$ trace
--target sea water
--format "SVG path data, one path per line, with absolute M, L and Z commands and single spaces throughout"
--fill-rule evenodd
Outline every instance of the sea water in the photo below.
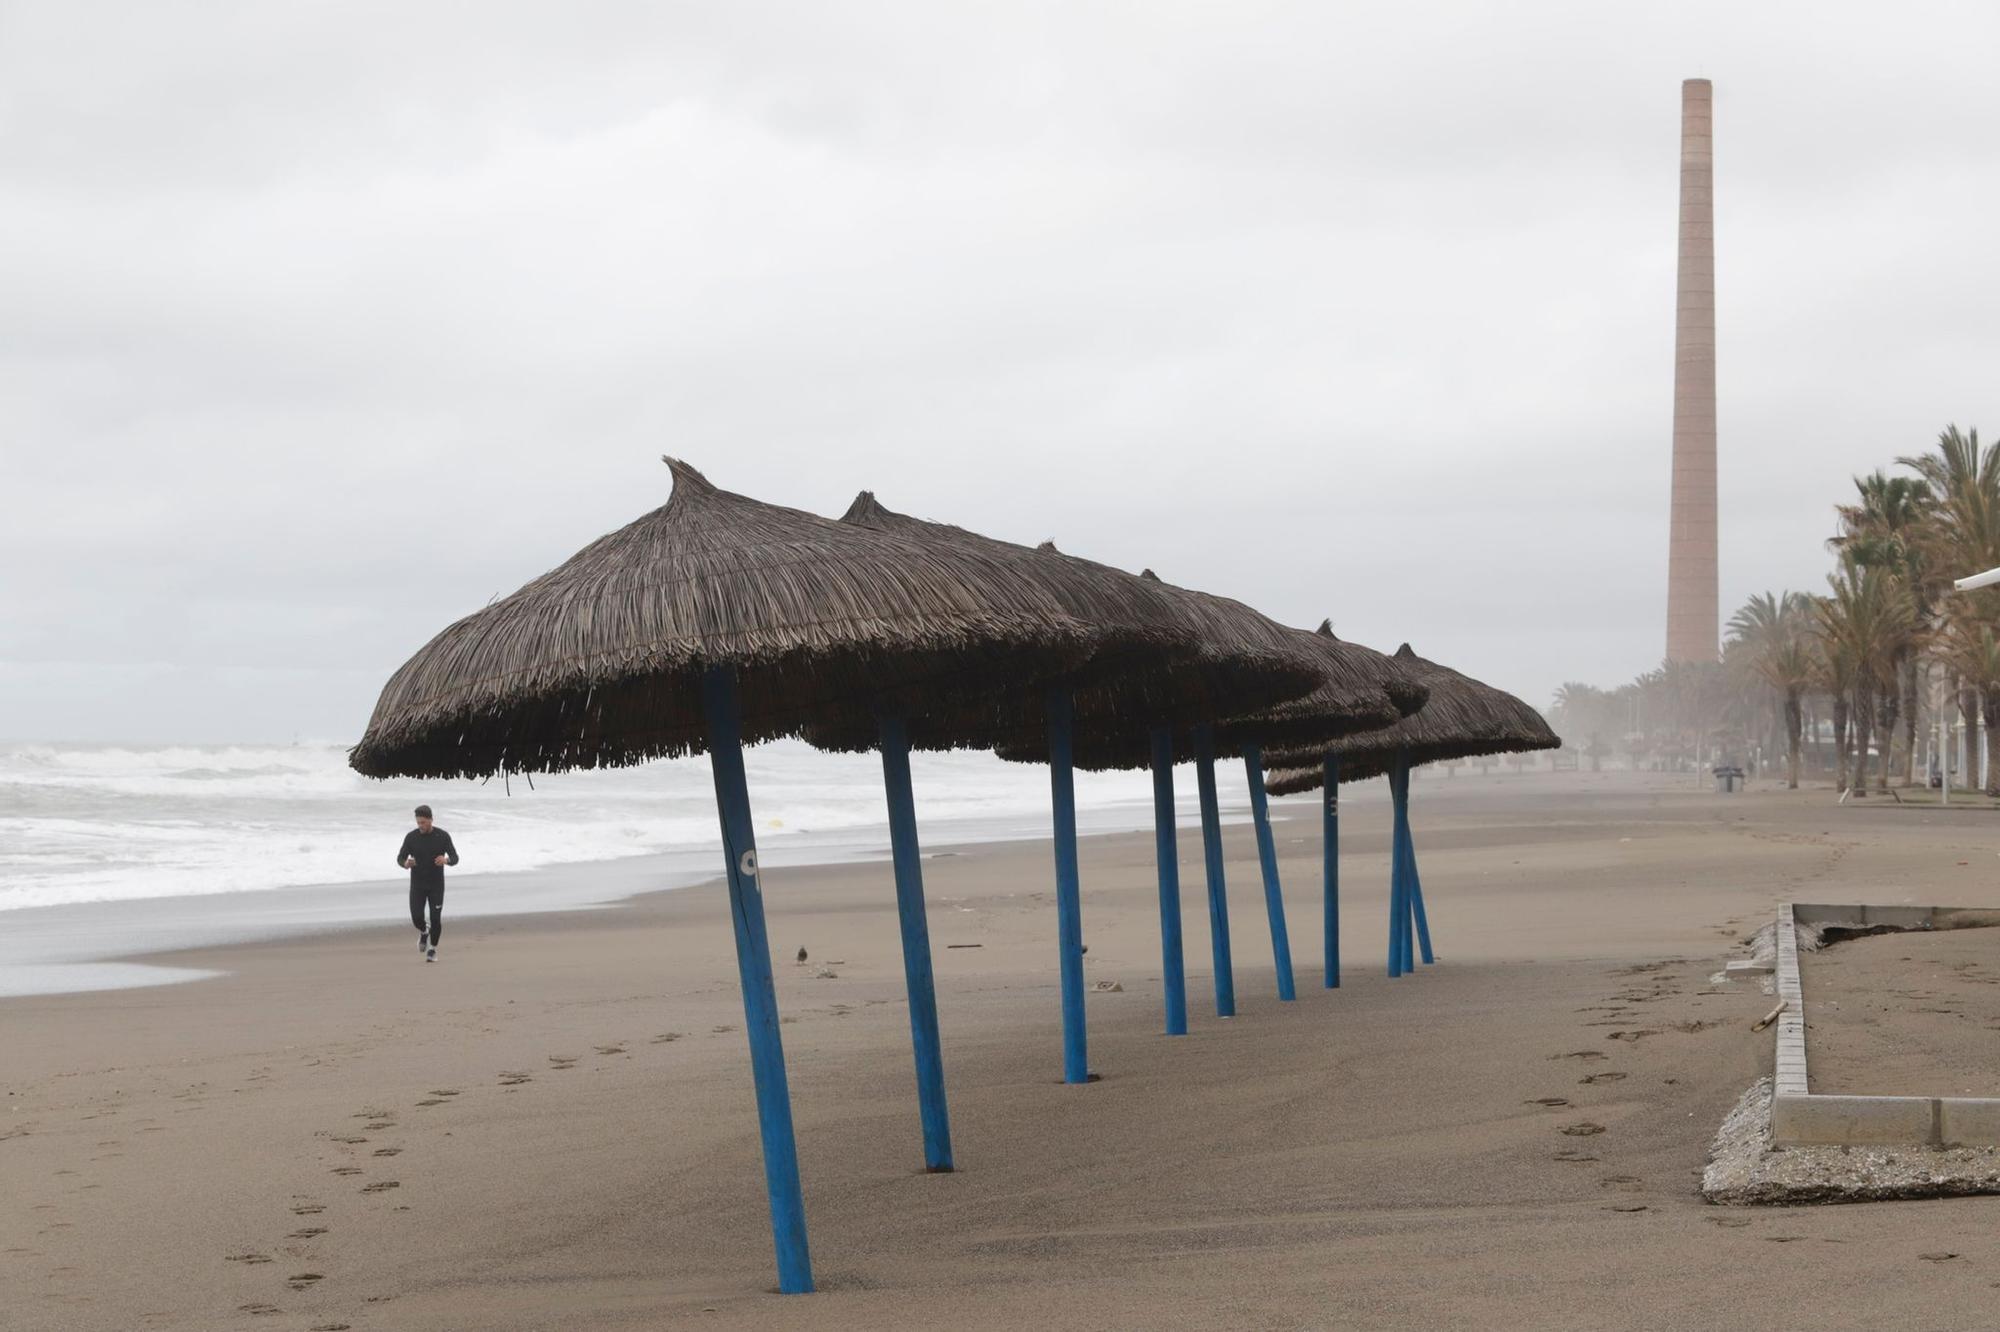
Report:
M 370 780 L 351 771 L 338 744 L 222 746 L 0 745 L 0 995 L 194 978 L 165 968 L 100 964 L 104 958 L 396 919 L 406 875 L 394 858 L 417 803 L 429 804 L 455 841 L 463 863 L 451 874 L 451 909 L 457 916 L 573 908 L 714 878 L 721 853 L 708 760 L 664 760 L 630 768 L 484 781 Z M 886 818 L 879 756 L 826 754 L 792 740 L 752 747 L 744 755 L 761 860 L 769 867 L 887 856 Z M 1007 763 L 982 752 L 911 755 L 919 829 L 926 845 L 1047 836 L 1049 783 L 1047 767 Z M 1076 776 L 1080 831 L 1107 832 L 1151 826 L 1151 779 L 1144 771 Z M 1194 819 L 1193 781 L 1183 780 L 1181 822 Z M 1239 779 L 1230 783 L 1232 814 L 1248 802 Z

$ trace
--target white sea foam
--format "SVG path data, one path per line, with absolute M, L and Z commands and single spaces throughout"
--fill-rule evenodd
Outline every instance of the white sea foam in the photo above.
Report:
M 370 781 L 350 771 L 339 746 L 110 746 L 0 745 L 0 910 L 83 902 L 243 892 L 399 877 L 393 856 L 417 802 L 432 804 L 465 858 L 460 876 L 714 847 L 718 842 L 709 767 L 705 759 L 654 763 L 631 769 L 487 782 Z M 885 836 L 880 764 L 876 756 L 823 754 L 793 741 L 748 750 L 746 765 L 760 842 L 775 862 L 823 859 Z M 912 757 L 918 816 L 927 833 L 974 840 L 1046 828 L 1048 770 L 963 752 Z M 1086 828 L 1138 827 L 1150 821 L 1150 780 L 1142 773 L 1076 775 L 1080 817 Z

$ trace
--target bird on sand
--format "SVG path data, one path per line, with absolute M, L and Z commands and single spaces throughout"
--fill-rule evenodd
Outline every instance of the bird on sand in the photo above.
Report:
M 808 956 L 807 949 L 801 946 L 798 951 L 796 959 L 797 964 L 804 965 L 807 961 Z

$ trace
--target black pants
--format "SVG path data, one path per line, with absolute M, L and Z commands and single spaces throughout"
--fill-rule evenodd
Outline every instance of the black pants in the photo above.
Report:
M 441 934 L 441 914 L 444 891 L 443 880 L 432 883 L 420 883 L 413 880 L 410 887 L 410 908 L 414 927 L 424 929 L 426 925 L 425 910 L 427 902 L 429 907 L 428 942 L 431 947 L 437 947 Z

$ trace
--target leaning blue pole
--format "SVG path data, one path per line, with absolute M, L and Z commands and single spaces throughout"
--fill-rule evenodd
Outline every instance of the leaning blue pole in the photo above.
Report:
M 894 875 L 904 963 L 926 1169 L 935 1174 L 954 1170 L 932 963 L 910 769 L 907 726 L 902 718 L 883 718 L 879 727 Z
M 1338 988 L 1340 984 L 1340 951 L 1338 841 L 1338 759 L 1330 754 L 1323 758 L 1323 936 L 1325 988 Z
M 1215 781 L 1213 736 L 1210 728 L 1205 725 L 1194 728 L 1194 740 L 1211 932 L 1217 1016 L 1233 1017 L 1235 1005 L 1225 876 Z
M 1421 878 L 1415 853 L 1410 821 L 1406 813 L 1404 821 L 1404 852 L 1407 868 L 1408 893 L 1422 960 L 1425 965 L 1435 964 L 1421 884 Z M 1405 775 L 1406 803 L 1408 779 Z
M 708 669 L 702 681 L 713 780 L 716 794 L 761 1135 L 780 1292 L 811 1293 L 813 1284 L 789 1095 L 762 902 L 753 827 L 741 750 L 740 717 L 733 671 L 722 667 Z
M 1398 768 L 1393 767 L 1388 775 L 1392 798 L 1391 868 L 1388 955 L 1387 975 L 1391 978 L 1398 978 L 1404 973 L 1402 937 L 1406 925 L 1407 907 L 1404 896 L 1404 880 L 1402 850 L 1403 803 L 1401 799 Z
M 1052 790 L 1054 851 L 1059 941 L 1059 966 L 1064 1056 L 1064 1082 L 1074 1084 L 1089 1082 L 1084 1004 L 1084 988 L 1073 768 L 1073 716 L 1071 695 L 1067 689 L 1057 688 L 1048 693 L 1047 711 Z
M 1185 1035 L 1188 1030 L 1173 771 L 1173 751 L 1171 730 L 1161 725 L 1151 731 L 1152 766 L 1164 988 L 1165 1030 L 1168 1035 Z
M 1253 743 L 1242 748 L 1264 889 L 1276 971 L 1278 996 L 1282 1002 L 1295 999 L 1295 986 L 1284 905 L 1273 837 L 1270 826 L 1260 749 Z
M 1406 759 L 1398 759 L 1398 778 L 1395 795 L 1398 813 L 1395 830 L 1401 891 L 1401 915 L 1399 919 L 1400 968 L 1403 974 L 1413 974 L 1416 969 L 1413 944 L 1415 869 L 1408 814 L 1409 771 Z

